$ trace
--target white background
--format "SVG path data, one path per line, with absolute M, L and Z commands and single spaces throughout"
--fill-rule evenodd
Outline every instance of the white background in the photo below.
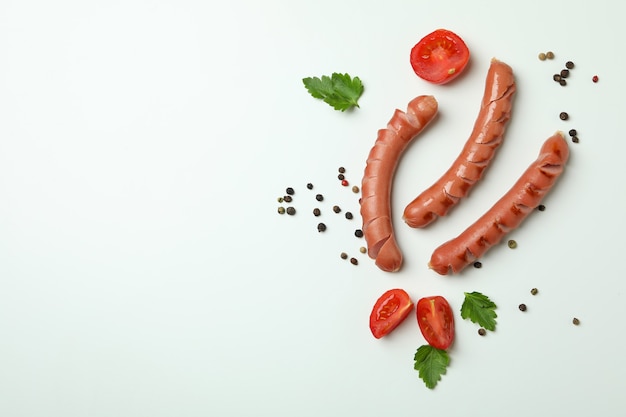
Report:
M 626 202 L 623 177 L 624 23 L 609 1 L 336 1 L 81 1 L 3 0 L 0 9 L 0 415 L 9 417 L 276 416 L 483 415 L 618 416 L 623 408 L 625 281 L 623 262 Z M 433 249 L 465 228 L 507 190 L 537 154 L 540 146 L 555 130 L 578 129 L 580 142 L 572 145 L 568 169 L 545 202 L 546 212 L 535 213 L 511 234 L 519 248 L 495 247 L 483 258 L 483 269 L 469 268 L 457 277 L 441 277 L 425 267 Z M 393 113 L 419 94 L 435 94 L 441 110 L 437 119 L 407 150 L 395 176 L 393 199 L 397 236 L 406 258 L 401 272 L 383 273 L 358 248 L 364 243 L 351 234 L 360 224 L 357 195 L 338 184 L 337 167 L 344 166 L 351 185 L 360 183 L 367 153 Z M 511 64 L 519 86 L 505 140 L 486 176 L 466 200 L 448 216 L 424 230 L 411 230 L 399 220 L 404 206 L 448 168 L 472 129 L 492 56 Z M 405 288 L 414 299 L 437 294 L 447 297 L 455 312 L 457 332 L 448 371 L 434 391 L 428 390 L 413 369 L 413 353 L 424 342 L 412 314 L 389 338 L 374 340 L 367 325 L 375 298 L 391 287 Z M 415 76 L 408 62 L 409 50 L 422 36 L 442 26 L 463 36 L 473 55 L 466 73 L 448 86 L 432 86 Z M 341 113 L 308 95 L 300 79 L 343 71 L 361 78 L 366 87 L 358 110 Z M 482 291 L 498 304 L 498 330 L 480 338 L 476 326 L 458 315 L 464 291 Z M 296 216 L 277 215 L 277 199 L 289 185 L 295 188 Z M 568 59 L 577 64 L 565 89 L 551 80 Z M 358 215 L 350 222 L 329 210 L 334 203 Z M 316 191 L 325 195 L 320 220 L 312 217 Z M 356 267 L 338 257 L 343 250 L 360 259 Z M 554 61 L 538 61 L 538 53 L 553 50 Z M 329 228 L 321 235 L 315 226 L 322 218 Z M 557 117 L 562 110 L 571 115 L 565 123 Z M 516 307 L 523 301 L 529 309 L 523 314 Z

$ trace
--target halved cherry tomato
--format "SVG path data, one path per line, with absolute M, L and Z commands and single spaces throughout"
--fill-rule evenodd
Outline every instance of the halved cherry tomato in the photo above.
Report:
M 446 299 L 441 296 L 434 296 L 430 297 L 425 297 L 420 299 L 417 304 L 417 319 L 419 327 L 426 341 L 432 346 L 439 349 L 446 349 L 452 344 L 454 337 L 454 320 L 451 308 Z
M 403 289 L 392 289 L 385 292 L 376 302 L 370 316 L 370 328 L 374 337 L 378 339 L 386 335 L 396 328 L 408 315 L 412 310 L 414 305 L 409 296 Z
M 449 82 L 460 75 L 465 68 L 469 60 L 470 56 L 469 50 L 464 41 L 457 34 L 445 29 L 438 29 L 424 37 L 412 48 L 410 56 L 410 62 L 413 69 L 420 78 L 435 84 L 444 84 Z

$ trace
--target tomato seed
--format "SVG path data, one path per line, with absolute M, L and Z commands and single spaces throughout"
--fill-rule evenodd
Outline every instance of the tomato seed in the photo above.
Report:
M 478 334 L 481 336 L 485 336 L 486 334 L 486 330 L 484 328 L 480 328 L 478 331 Z
M 280 214 L 284 214 L 286 211 L 284 207 L 280 206 L 279 208 L 278 206 L 278 213 Z
M 290 206 L 286 209 L 286 213 L 289 215 L 295 215 L 296 211 L 295 208 Z
M 542 52 L 538 55 L 539 60 L 543 61 L 546 60 L 546 54 Z
M 324 232 L 326 229 L 326 225 L 323 223 L 319 223 L 317 226 L 318 233 L 319 232 Z
M 324 198 L 322 194 L 317 194 L 315 198 L 316 198 L 316 200 L 321 202 L 321 200 L 322 202 Z
M 548 59 L 552 59 L 556 56 L 555 55 L 552 51 L 548 51 L 547 53 L 546 51 L 546 58 Z
M 339 206 L 335 205 L 334 207 L 333 205 L 333 210 L 335 213 L 339 213 L 341 212 L 341 208 Z
M 518 308 L 519 308 L 519 310 L 523 312 L 527 310 L 527 306 L 526 305 L 522 303 L 523 304 L 520 304 Z
M 538 289 L 536 288 L 532 288 L 530 292 L 532 295 L 536 295 L 538 293 Z
M 597 83 L 599 79 L 600 78 L 596 75 L 595 74 L 592 78 L 592 81 L 595 83 Z
M 482 263 L 479 261 L 475 261 L 473 264 L 474 267 L 476 268 L 480 268 L 482 267 Z
M 311 183 L 307 183 L 306 187 L 310 190 L 313 189 L 313 184 Z
M 571 69 L 574 68 L 574 63 L 571 61 L 567 61 L 565 64 L 565 65 L 567 69 Z
M 350 212 L 346 212 L 345 215 L 346 219 L 351 220 L 349 219 L 353 219 L 353 214 Z
M 568 113 L 564 112 L 562 112 L 559 114 L 559 118 L 562 120 L 567 120 L 569 117 Z
M 314 208 L 313 211 L 314 216 L 316 216 L 316 217 L 320 215 L 321 215 L 321 210 L 318 208 Z
M 286 194 L 290 195 L 294 195 L 295 192 L 293 188 L 292 187 L 288 187 L 287 189 L 286 187 Z
M 577 318 L 573 318 L 572 322 L 574 325 L 578 325 L 580 324 L 580 320 Z
M 356 258 L 352 257 L 350 260 L 351 264 L 356 265 L 358 264 L 358 260 Z
M 363 237 L 363 231 L 360 229 L 356 229 L 354 233 L 356 237 L 360 238 Z
M 347 259 L 348 257 L 347 253 L 343 252 L 340 255 L 341 259 Z
M 541 204 L 536 208 L 540 211 L 545 211 L 545 207 L 546 209 L 545 205 Z
M 355 193 L 358 193 L 360 191 L 359 187 L 355 185 L 355 186 L 352 187 L 352 191 Z
M 517 242 L 514 240 L 509 240 L 507 243 L 509 248 L 513 249 L 517 247 Z

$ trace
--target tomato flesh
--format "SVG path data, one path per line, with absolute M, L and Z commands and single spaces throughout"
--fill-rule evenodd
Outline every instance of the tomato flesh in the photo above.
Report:
M 452 344 L 454 337 L 454 320 L 452 311 L 450 305 L 444 297 L 441 296 L 423 297 L 418 301 L 416 311 L 418 324 L 423 336 L 430 345 L 436 348 L 445 350 Z
M 422 38 L 411 50 L 410 59 L 411 66 L 416 74 L 421 78 L 435 84 L 444 84 L 450 82 L 461 74 L 465 68 L 469 60 L 470 56 L 469 50 L 464 41 L 457 34 L 445 29 L 438 29 Z
M 406 291 L 399 289 L 392 289 L 385 292 L 376 302 L 370 315 L 370 329 L 375 338 L 379 339 L 394 330 L 401 322 L 405 320 L 413 308 L 414 305 Z

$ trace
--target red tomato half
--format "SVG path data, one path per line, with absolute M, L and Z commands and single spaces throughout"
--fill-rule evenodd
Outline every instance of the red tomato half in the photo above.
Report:
M 442 29 L 438 29 L 424 37 L 412 48 L 410 56 L 410 62 L 413 69 L 420 78 L 435 84 L 444 84 L 449 82 L 460 75 L 468 63 L 470 56 L 469 50 L 464 41 L 456 34 L 448 30 Z
M 370 316 L 370 328 L 374 337 L 378 339 L 386 335 L 396 328 L 408 315 L 412 310 L 414 305 L 409 296 L 403 289 L 392 289 L 385 292 L 376 302 Z
M 428 343 L 432 346 L 439 349 L 446 349 L 452 344 L 454 337 L 454 320 L 451 308 L 446 299 L 440 296 L 434 296 L 430 297 L 425 297 L 420 299 L 417 304 L 417 319 L 421 332 Z

